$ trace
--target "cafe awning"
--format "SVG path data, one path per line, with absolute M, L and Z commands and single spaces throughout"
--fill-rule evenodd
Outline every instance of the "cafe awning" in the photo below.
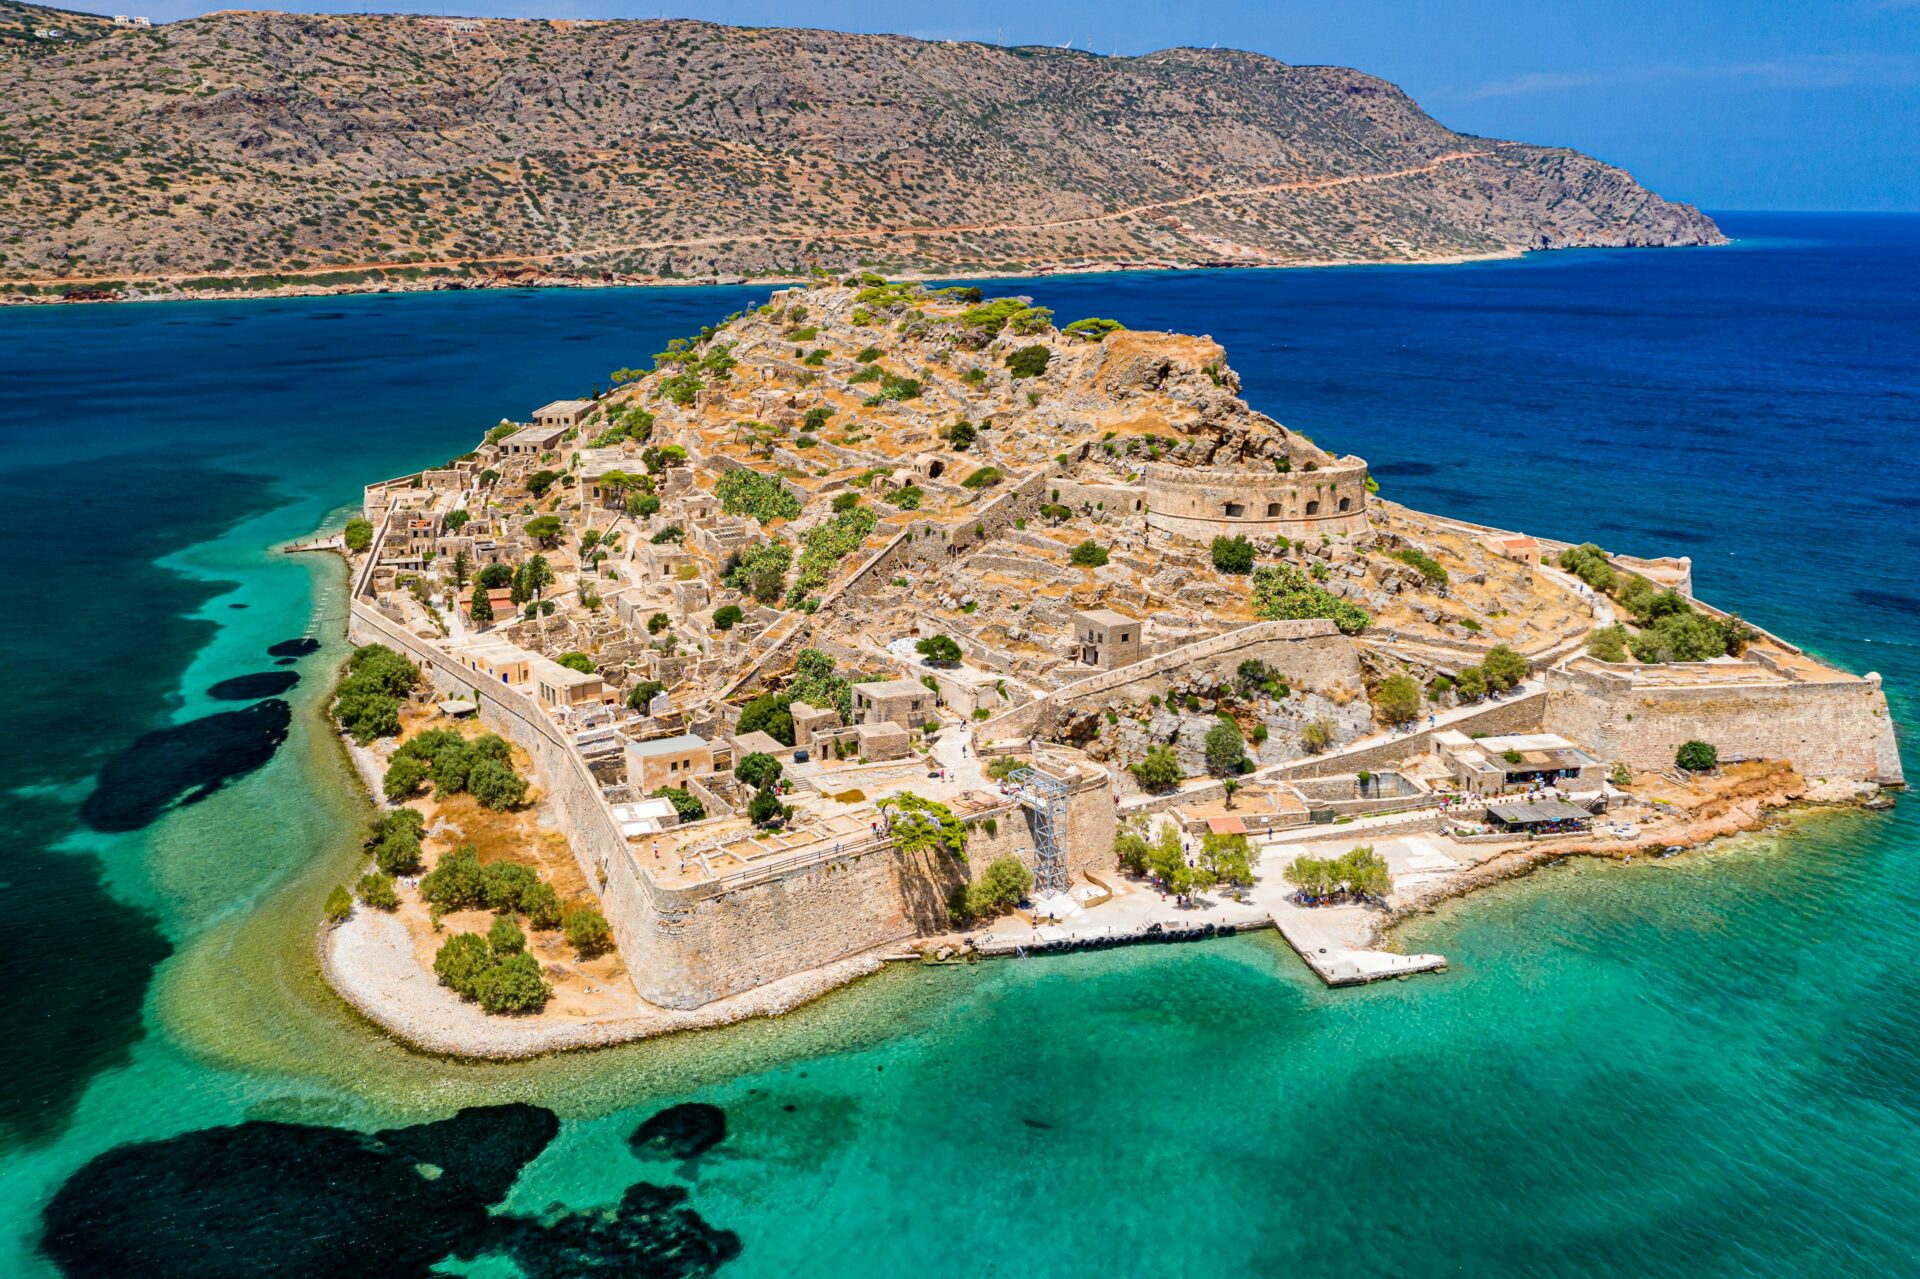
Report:
M 1571 820 L 1589 820 L 1592 815 L 1576 805 L 1557 799 L 1542 799 L 1526 802 L 1495 804 L 1487 806 L 1489 815 L 1504 824 L 1512 826 L 1524 826 Z

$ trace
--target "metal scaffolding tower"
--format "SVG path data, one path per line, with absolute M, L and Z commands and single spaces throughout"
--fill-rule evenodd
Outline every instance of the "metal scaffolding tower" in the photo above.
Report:
M 1009 777 L 1020 803 L 1032 813 L 1036 840 L 1036 892 L 1042 894 L 1065 892 L 1068 887 L 1065 847 L 1067 832 L 1069 783 L 1029 767 L 1014 770 Z

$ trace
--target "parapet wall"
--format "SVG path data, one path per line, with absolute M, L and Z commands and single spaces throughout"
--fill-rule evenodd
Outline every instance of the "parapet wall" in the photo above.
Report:
M 1257 658 L 1302 687 L 1325 688 L 1344 681 L 1359 689 L 1363 679 L 1354 643 L 1328 619 L 1263 621 L 1143 659 L 1126 666 L 1088 676 L 979 725 L 975 730 L 976 741 L 1059 736 L 1071 715 L 1102 707 L 1108 702 L 1140 702 L 1155 694 L 1164 696 L 1172 683 L 1185 680 L 1204 665 L 1212 668 L 1221 682 L 1231 679 L 1240 662 Z
M 1301 469 L 1288 472 L 1219 471 L 1148 462 L 1144 469 L 1146 521 L 1150 528 L 1197 541 L 1209 541 L 1216 536 L 1245 535 L 1253 540 L 1356 535 L 1367 531 L 1367 463 L 1356 457 L 1347 457 L 1312 471 Z
M 1693 738 L 1714 744 L 1723 760 L 1738 757 L 1789 761 L 1802 775 L 1902 783 L 1903 775 L 1888 705 L 1877 673 L 1861 679 L 1649 687 L 1623 673 L 1553 668 L 1546 672 L 1548 699 L 1545 727 L 1585 746 L 1606 761 L 1622 761 L 1636 768 L 1672 768 L 1679 745 Z

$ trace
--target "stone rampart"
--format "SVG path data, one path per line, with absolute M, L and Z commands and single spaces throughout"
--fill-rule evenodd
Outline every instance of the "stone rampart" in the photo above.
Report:
M 1678 746 L 1693 738 L 1714 744 L 1723 760 L 1736 757 L 1787 760 L 1803 775 L 1901 783 L 1903 774 L 1887 702 L 1877 673 L 1860 679 L 1668 686 L 1649 686 L 1622 672 L 1557 668 L 1546 671 L 1548 702 L 1545 727 L 1587 747 L 1604 761 L 1622 761 L 1636 768 L 1672 768 Z
M 1257 541 L 1283 536 L 1293 539 L 1357 535 L 1367 530 L 1367 463 L 1356 457 L 1347 457 L 1312 471 L 1297 469 L 1286 473 L 1200 469 L 1150 462 L 1144 468 L 1146 523 L 1154 529 L 1195 541 L 1208 541 L 1217 536 L 1243 535 Z
M 1093 674 L 983 723 L 975 729 L 976 742 L 1017 738 L 1058 736 L 1068 716 L 1104 706 L 1108 701 L 1143 702 L 1151 695 L 1165 695 L 1170 685 L 1188 678 L 1204 664 L 1217 668 L 1220 680 L 1229 680 L 1240 662 L 1253 659 L 1263 660 L 1290 680 L 1304 687 L 1325 688 L 1344 681 L 1360 689 L 1362 677 L 1354 644 L 1328 619 L 1263 621 L 1158 654 L 1114 670 Z
M 441 695 L 466 697 L 477 702 L 481 723 L 527 749 L 565 823 L 577 863 L 594 886 L 639 995 L 663 1007 L 687 1009 L 802 971 L 946 926 L 946 896 L 963 871 L 949 860 L 908 855 L 886 843 L 818 859 L 736 887 L 721 883 L 670 889 L 654 884 L 637 863 L 589 769 L 555 724 L 518 690 L 494 684 L 450 662 L 437 645 L 405 631 L 360 597 L 350 607 L 349 637 L 355 644 L 384 643 L 414 660 Z

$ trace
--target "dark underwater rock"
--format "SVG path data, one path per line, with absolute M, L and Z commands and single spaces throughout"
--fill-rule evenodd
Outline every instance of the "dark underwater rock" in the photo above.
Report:
M 80 817 L 96 831 L 123 832 L 143 828 L 172 808 L 200 802 L 232 780 L 265 764 L 285 741 L 291 720 L 290 703 L 273 697 L 239 710 L 222 712 L 144 734 L 101 767 L 95 789 L 80 806 Z
M 218 700 L 239 701 L 252 701 L 283 694 L 299 683 L 301 677 L 293 671 L 269 671 L 249 674 L 222 680 L 207 688 L 208 695 Z
M 629 1187 L 614 1212 L 552 1213 L 539 1219 L 507 1217 L 496 1219 L 494 1249 L 510 1255 L 528 1279 L 573 1279 L 599 1273 L 639 1276 L 649 1279 L 704 1279 L 741 1253 L 741 1241 L 733 1231 L 713 1228 L 687 1204 L 688 1193 L 684 1188 L 640 1182 Z
M 95 1276 L 189 1277 L 426 1276 L 434 1263 L 454 1252 L 469 1256 L 483 1247 L 493 1226 L 486 1207 L 503 1196 L 518 1170 L 541 1152 L 559 1130 L 553 1112 L 526 1105 L 467 1108 L 448 1120 L 367 1135 L 340 1129 L 261 1121 L 190 1132 L 163 1140 L 114 1148 L 83 1167 L 58 1191 L 44 1213 L 43 1251 L 73 1279 Z
M 274 657 L 302 657 L 317 651 L 321 646 L 319 640 L 309 637 L 304 637 L 275 643 L 267 649 L 268 655 Z
M 447 1257 L 509 1256 L 529 1279 L 565 1279 L 603 1273 L 662 1279 L 706 1279 L 742 1251 L 737 1234 L 714 1228 L 689 1206 L 686 1189 L 641 1182 L 629 1186 L 615 1209 L 572 1212 L 557 1205 L 538 1217 L 490 1213 L 525 1167 L 549 1145 L 560 1128 L 553 1112 L 529 1104 L 465 1108 L 449 1119 L 366 1134 L 323 1126 L 257 1121 L 116 1148 L 86 1164 L 61 1187 L 43 1213 L 42 1251 L 71 1279 L 294 1279 L 372 1276 L 417 1279 Z
M 725 1113 L 721 1108 L 707 1103 L 690 1102 L 672 1106 L 653 1115 L 639 1125 L 629 1138 L 629 1145 L 637 1153 L 658 1150 L 682 1159 L 698 1156 L 724 1140 L 727 1132 Z

